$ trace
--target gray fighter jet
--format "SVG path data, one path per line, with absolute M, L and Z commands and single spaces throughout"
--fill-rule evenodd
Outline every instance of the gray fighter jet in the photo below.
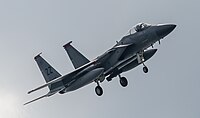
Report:
M 132 69 L 141 64 L 143 64 L 143 69 L 144 73 L 148 73 L 148 67 L 143 63 L 149 59 L 156 53 L 157 49 L 149 49 L 149 47 L 153 47 L 154 43 L 158 42 L 166 36 L 175 29 L 176 25 L 172 24 L 166 24 L 152 25 L 145 23 L 140 23 L 135 26 L 129 30 L 128 34 L 125 36 L 115 45 L 104 53 L 91 61 L 84 56 L 76 49 L 71 45 L 72 41 L 71 41 L 63 46 L 67 53 L 75 69 L 75 70 L 69 73 L 62 76 L 59 72 L 58 72 L 46 61 L 41 57 L 41 53 L 34 58 L 37 63 L 42 74 L 46 82 L 47 83 L 39 87 L 28 92 L 28 94 L 43 88 L 48 87 L 50 91 L 47 94 L 28 102 L 23 105 L 25 105 L 45 97 L 51 96 L 57 93 L 62 94 L 72 91 L 76 90 L 90 83 L 94 82 L 98 85 L 95 87 L 95 91 L 98 96 L 100 96 L 103 94 L 103 90 L 99 83 L 103 82 L 106 78 L 107 81 L 111 81 L 114 77 L 119 76 L 119 81 L 123 88 L 129 84 L 126 78 L 121 76 L 121 73 L 128 71 Z

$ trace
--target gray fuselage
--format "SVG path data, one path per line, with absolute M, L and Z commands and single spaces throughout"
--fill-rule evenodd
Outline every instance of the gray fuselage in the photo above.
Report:
M 146 49 L 151 46 L 156 42 L 159 41 L 171 32 L 175 27 L 175 25 L 161 25 L 149 26 L 137 32 L 128 35 L 123 37 L 118 43 L 109 50 L 99 57 L 102 57 L 96 59 L 95 63 L 92 63 L 89 65 L 83 70 L 79 73 L 84 73 L 86 74 L 96 68 L 104 68 L 104 76 L 108 76 L 111 78 L 110 79 L 118 75 L 123 72 L 130 70 L 135 67 L 141 64 L 136 61 L 137 59 L 136 54 L 142 52 Z M 144 58 L 147 60 L 153 56 L 157 50 L 158 49 L 156 49 L 148 51 L 148 53 L 144 53 Z M 99 79 L 102 83 L 105 78 L 92 78 L 89 80 L 87 79 L 88 82 L 84 82 L 84 83 L 88 84 L 94 81 L 98 81 Z M 83 85 L 78 87 L 77 81 L 76 84 L 72 84 L 68 86 L 77 86 L 75 87 L 69 87 L 71 88 L 75 88 L 77 89 L 83 86 L 85 85 Z M 79 77 L 75 76 L 77 77 L 73 78 L 71 79 L 74 80 L 78 81 Z M 69 79 L 67 82 L 63 82 L 65 83 L 63 84 L 68 84 Z M 84 80 L 83 80 L 79 82 L 83 82 Z

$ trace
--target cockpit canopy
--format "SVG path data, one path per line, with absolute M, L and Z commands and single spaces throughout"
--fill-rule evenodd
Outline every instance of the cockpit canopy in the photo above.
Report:
M 150 25 L 151 24 L 144 23 L 140 23 L 138 24 L 134 27 L 134 28 L 136 32 L 139 32 L 149 27 Z
M 138 23 L 138 24 L 134 26 L 134 27 L 129 30 L 127 35 L 132 34 L 136 32 L 139 32 L 144 30 L 145 29 L 146 29 L 152 25 L 145 23 Z

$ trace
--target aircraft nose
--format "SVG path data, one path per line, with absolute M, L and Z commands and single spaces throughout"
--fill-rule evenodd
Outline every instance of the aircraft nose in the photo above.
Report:
M 174 30 L 176 26 L 175 24 L 168 24 L 166 25 L 161 25 L 157 26 L 156 32 L 157 34 L 160 38 L 164 38 L 166 36 Z

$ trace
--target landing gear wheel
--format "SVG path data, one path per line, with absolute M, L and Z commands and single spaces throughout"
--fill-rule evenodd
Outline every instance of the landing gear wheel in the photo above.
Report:
M 103 94 L 103 90 L 100 86 L 96 86 L 95 89 L 96 94 L 99 96 L 101 96 Z
M 125 77 L 121 77 L 120 79 L 120 83 L 122 87 L 126 87 L 128 84 L 128 82 L 126 78 Z
M 146 73 L 148 73 L 148 69 L 145 65 L 143 68 L 143 72 Z

